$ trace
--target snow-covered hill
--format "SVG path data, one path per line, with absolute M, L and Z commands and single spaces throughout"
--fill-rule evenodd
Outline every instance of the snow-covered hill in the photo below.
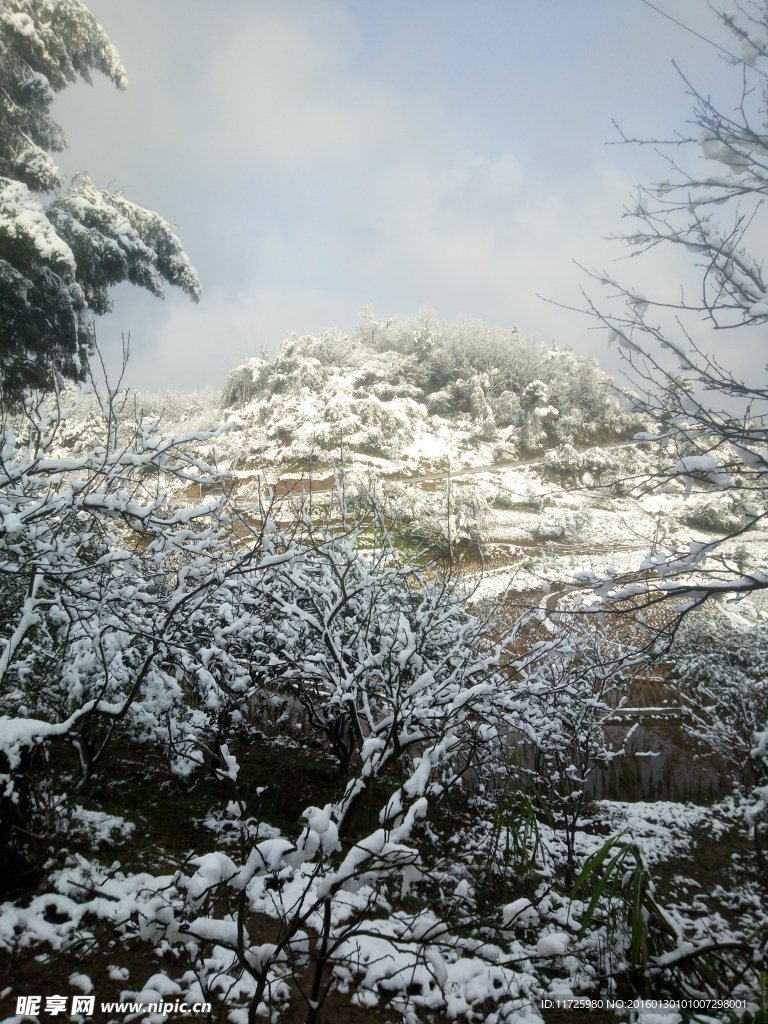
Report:
M 631 420 L 611 394 L 611 380 L 592 360 L 565 350 L 525 342 L 516 329 L 505 331 L 463 319 L 440 325 L 424 314 L 413 320 L 379 322 L 364 316 L 354 337 L 328 331 L 320 337 L 293 336 L 283 343 L 274 360 L 252 359 L 231 373 L 224 391 L 224 404 L 231 407 L 231 422 L 247 436 L 232 467 L 241 469 L 265 465 L 286 467 L 338 464 L 344 447 L 345 462 L 387 473 L 430 473 L 449 467 L 463 469 L 519 457 L 567 440 L 580 443 L 615 437 L 630 430 Z
M 509 582 L 509 567 L 515 567 L 514 589 L 527 590 L 569 579 L 586 564 L 630 569 L 651 546 L 707 539 L 742 519 L 737 491 L 696 491 L 687 497 L 670 488 L 627 496 L 628 483 L 647 481 L 659 465 L 658 445 L 630 443 L 635 432 L 648 426 L 622 409 L 613 393 L 612 380 L 594 361 L 567 350 L 527 342 L 516 329 L 494 329 L 466 319 L 441 324 L 425 312 L 411 320 L 378 321 L 363 315 L 353 337 L 332 330 L 320 336 L 288 337 L 273 359 L 251 359 L 230 374 L 223 394 L 131 396 L 123 408 L 123 429 L 129 430 L 136 414 L 160 420 L 160 433 L 178 435 L 227 423 L 228 430 L 195 445 L 202 460 L 228 471 L 234 502 L 253 514 L 268 485 L 292 497 L 311 489 L 318 511 L 333 494 L 334 474 L 343 470 L 345 493 L 351 504 L 372 487 L 390 512 L 400 511 L 402 530 L 416 542 L 445 550 L 449 539 L 459 548 L 484 542 L 486 563 L 482 589 L 490 596 Z M 100 442 L 104 424 L 94 400 L 87 400 L 78 414 L 62 426 L 59 445 L 69 454 Z M 762 530 L 753 532 L 737 554 L 746 566 L 768 554 Z M 203 488 L 174 489 L 169 480 L 169 500 L 174 506 L 201 500 Z

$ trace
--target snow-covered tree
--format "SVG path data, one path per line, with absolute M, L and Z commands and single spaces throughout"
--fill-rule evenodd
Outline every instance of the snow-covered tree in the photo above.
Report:
M 56 374 L 82 380 L 93 339 L 93 317 L 111 309 L 110 287 L 127 280 L 162 297 L 164 281 L 182 288 L 195 302 L 200 297 L 200 282 L 171 226 L 162 217 L 127 200 L 121 195 L 99 190 L 86 175 L 78 175 L 69 184 L 51 156 L 65 147 L 63 132 L 49 114 L 55 95 L 80 77 L 89 83 L 91 72 L 103 73 L 121 90 L 128 84 L 118 53 L 95 18 L 79 0 L 1 0 L 0 17 L 0 380 L 5 398 L 18 398 L 27 388 L 48 386 Z
M 620 962 L 631 939 L 626 929 L 609 928 L 612 894 L 607 894 L 582 938 L 575 936 L 567 885 L 602 838 L 585 838 L 589 778 L 621 752 L 606 745 L 603 726 L 614 715 L 630 665 L 607 622 L 583 622 L 564 611 L 529 610 L 505 626 L 474 615 L 458 582 L 398 553 L 389 519 L 371 493 L 368 506 L 344 507 L 344 488 L 335 489 L 336 507 L 309 514 L 308 497 L 278 507 L 267 490 L 264 505 L 241 518 L 228 491 L 230 479 L 190 454 L 190 445 L 214 439 L 203 431 L 168 437 L 126 397 L 111 392 L 102 398 L 102 443 L 63 452 L 57 440 L 74 413 L 54 398 L 6 421 L 0 451 L 0 849 L 8 866 L 37 847 L 49 889 L 29 902 L 0 907 L 5 945 L 100 943 L 102 927 L 118 960 L 127 943 L 168 952 L 168 968 L 135 987 L 137 1002 L 155 1002 L 157 992 L 211 1002 L 244 1021 L 273 1015 L 300 991 L 308 1024 L 317 1024 L 326 999 L 342 995 L 369 1009 L 387 999 L 388 1011 L 406 1021 L 443 1009 L 513 1024 L 555 975 L 591 989 L 603 983 L 592 964 Z M 204 845 L 163 857 L 162 873 L 135 870 L 81 855 L 51 869 L 49 846 L 73 850 L 69 826 L 80 800 L 96 797 L 127 749 L 169 786 L 211 793 Z M 326 795 L 275 828 L 251 774 L 253 746 L 321 759 L 333 782 Z M 508 798 L 496 829 L 485 819 L 472 825 L 483 845 L 463 850 L 468 818 L 487 810 L 501 778 Z M 698 957 L 714 947 L 680 928 L 664 949 L 680 958 Z M 199 492 L 216 484 L 216 496 L 196 507 L 172 502 L 180 484 Z M 472 893 L 489 874 L 518 899 Z M 511 836 L 517 835 L 519 859 L 504 857 Z
M 3 650 L 0 660 L 0 831 L 5 855 L 12 855 L 23 815 L 34 812 L 39 796 L 27 775 L 34 760 L 54 738 L 76 749 L 83 783 L 91 777 L 117 731 L 126 730 L 140 742 L 164 740 L 172 757 L 184 755 L 204 735 L 195 732 L 193 710 L 185 706 L 181 684 L 185 663 L 195 686 L 204 689 L 211 673 L 193 674 L 202 664 L 183 661 L 182 648 L 195 658 L 195 612 L 226 575 L 231 549 L 220 520 L 221 499 L 191 508 L 169 511 L 162 481 L 171 477 L 186 481 L 219 481 L 219 474 L 188 454 L 184 443 L 207 436 L 197 432 L 178 438 L 158 438 L 156 424 L 143 420 L 113 396 L 104 402 L 104 442 L 79 457 L 57 458 L 53 450 L 60 427 L 73 412 L 55 398 L 36 403 L 27 398 L 24 416 L 4 421 L 0 454 L 0 626 Z M 239 684 L 232 675 L 229 690 Z
M 462 316 L 447 322 L 438 321 L 429 310 L 414 317 L 380 321 L 364 310 L 353 337 L 329 330 L 318 337 L 292 336 L 285 340 L 272 360 L 253 359 L 230 373 L 222 395 L 223 404 L 234 409 L 269 401 L 275 396 L 299 395 L 303 386 L 315 391 L 331 387 L 345 376 L 352 384 L 352 394 L 370 392 L 384 404 L 398 398 L 424 403 L 430 415 L 470 418 L 475 435 L 489 441 L 511 433 L 504 428 L 523 428 L 534 446 L 562 436 L 584 441 L 605 437 L 630 436 L 637 422 L 622 409 L 611 392 L 612 379 L 600 370 L 596 361 L 576 354 L 570 349 L 544 346 L 525 339 L 516 328 L 505 331 Z M 381 424 L 385 434 L 395 425 Z
M 422 877 L 412 833 L 434 802 L 495 753 L 505 710 L 506 673 L 500 666 L 501 644 L 487 639 L 487 624 L 467 613 L 464 593 L 450 580 L 426 580 L 415 563 L 403 563 L 392 543 L 391 529 L 373 503 L 365 516 L 342 527 L 316 526 L 300 505 L 290 528 L 277 529 L 270 506 L 261 509 L 259 529 L 239 520 L 236 534 L 225 508 L 227 496 L 194 508 L 169 508 L 166 480 L 226 485 L 226 479 L 188 454 L 187 445 L 206 435 L 167 438 L 112 392 L 104 401 L 104 444 L 71 458 L 55 455 L 56 435 L 74 410 L 28 401 L 24 416 L 7 423 L 0 455 L 0 585 L 3 652 L 0 662 L 0 830 L 6 862 L 12 862 L 41 821 L 54 834 L 63 798 L 45 764 L 54 744 L 67 744 L 77 753 L 83 789 L 103 766 L 116 736 L 161 753 L 182 777 L 205 769 L 222 783 L 240 829 L 240 855 L 219 851 L 190 859 L 121 922 L 125 935 L 164 943 L 191 962 L 187 985 L 208 999 L 222 987 L 253 1017 L 286 997 L 285 980 L 312 968 L 308 1021 L 313 1021 L 330 987 L 359 972 L 359 935 L 379 928 L 391 949 L 408 948 L 402 967 L 393 959 L 392 984 L 406 990 L 417 965 L 440 985 L 447 969 L 438 948 L 459 949 L 434 913 L 400 914 L 393 932 L 388 923 L 387 886 L 405 891 Z M 237 789 L 238 762 L 228 747 L 260 693 L 287 709 L 282 725 L 290 733 L 297 723 L 336 754 L 344 783 L 337 798 L 323 808 L 308 807 L 292 837 L 281 837 Z M 349 839 L 354 809 L 375 797 L 378 822 L 373 831 Z M 263 943 L 252 914 L 268 913 L 279 923 L 276 942 Z M 510 988 L 519 975 L 515 958 L 499 970 Z M 84 875 L 73 884 L 101 888 L 101 882 Z M 359 544 L 373 530 L 373 547 Z
M 624 393 L 635 409 L 655 421 L 655 428 L 635 436 L 648 452 L 655 450 L 657 470 L 627 482 L 628 493 L 663 492 L 729 492 L 733 499 L 728 515 L 705 502 L 696 511 L 714 537 L 685 543 L 655 544 L 634 572 L 582 572 L 579 579 L 596 593 L 590 611 L 611 610 L 630 617 L 646 629 L 645 651 L 652 657 L 680 658 L 681 692 L 699 738 L 728 761 L 739 777 L 757 844 L 768 804 L 764 679 L 765 631 L 761 628 L 728 640 L 690 644 L 693 626 L 683 630 L 687 645 L 670 648 L 687 615 L 711 601 L 734 602 L 768 588 L 768 567 L 758 545 L 749 551 L 743 542 L 768 519 L 765 484 L 768 479 L 768 387 L 762 378 L 764 359 L 759 357 L 760 370 L 743 379 L 727 367 L 720 351 L 708 354 L 701 336 L 703 324 L 712 338 L 730 340 L 734 331 L 760 345 L 755 329 L 768 323 L 768 283 L 764 275 L 764 204 L 768 191 L 768 85 L 768 1 L 759 0 L 724 11 L 711 4 L 725 32 L 723 43 L 742 86 L 740 103 L 727 114 L 703 85 L 683 78 L 695 102 L 691 132 L 657 145 L 672 147 L 669 176 L 652 187 L 642 187 L 626 213 L 635 227 L 620 238 L 638 255 L 651 254 L 660 246 L 691 253 L 700 272 L 699 290 L 680 289 L 677 299 L 647 295 L 617 280 L 613 274 L 590 271 L 590 277 L 613 290 L 615 305 L 587 297 L 586 312 L 611 331 L 609 337 L 620 346 L 633 387 Z
M 746 572 L 741 541 L 766 519 L 765 484 L 768 477 L 768 430 L 765 417 L 768 388 L 757 373 L 742 380 L 724 365 L 720 353 L 706 354 L 700 337 L 703 323 L 714 338 L 728 340 L 736 329 L 742 334 L 768 322 L 768 285 L 763 276 L 764 235 L 761 205 L 768 194 L 768 172 L 765 111 L 768 98 L 764 66 L 768 66 L 768 5 L 762 0 L 719 15 L 723 27 L 742 50 L 731 59 L 743 82 L 742 101 L 733 114 L 724 114 L 704 88 L 685 80 L 696 104 L 693 114 L 694 133 L 672 140 L 671 175 L 652 187 L 642 187 L 626 214 L 637 225 L 622 237 L 636 255 L 654 252 L 660 245 L 690 252 L 701 272 L 701 289 L 695 294 L 682 289 L 677 300 L 644 295 L 607 273 L 590 272 L 591 277 L 614 290 L 617 305 L 588 298 L 587 312 L 610 330 L 610 338 L 620 346 L 634 390 L 624 392 L 636 410 L 656 421 L 654 430 L 635 435 L 639 442 L 656 449 L 658 471 L 630 482 L 630 489 L 663 491 L 683 488 L 686 498 L 694 491 L 731 491 L 739 517 L 720 524 L 719 535 L 709 541 L 692 541 L 687 546 L 655 547 L 636 572 L 610 576 L 582 576 L 596 588 L 601 602 L 643 604 L 670 602 L 675 614 L 661 616 L 668 633 L 674 632 L 679 615 L 711 599 L 730 599 L 768 588 L 768 567 L 759 561 Z M 691 147 L 695 159 L 684 161 L 685 147 Z

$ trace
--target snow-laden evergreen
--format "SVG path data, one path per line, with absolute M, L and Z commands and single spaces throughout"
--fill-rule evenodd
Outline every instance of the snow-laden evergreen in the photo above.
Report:
M 56 94 L 81 78 L 89 83 L 94 70 L 108 77 L 118 89 L 125 89 L 128 81 L 118 53 L 87 7 L 78 0 L 4 0 L 0 6 L 0 218 L 0 302 L 2 385 L 6 400 L 22 397 L 25 388 L 50 385 L 56 375 L 82 380 L 93 345 L 93 316 L 111 309 L 110 287 L 126 280 L 162 297 L 165 282 L 179 287 L 197 302 L 201 292 L 200 282 L 172 227 L 160 216 L 129 201 L 122 194 L 96 188 L 85 173 L 77 175 L 69 184 L 51 156 L 66 147 L 62 129 L 49 115 Z

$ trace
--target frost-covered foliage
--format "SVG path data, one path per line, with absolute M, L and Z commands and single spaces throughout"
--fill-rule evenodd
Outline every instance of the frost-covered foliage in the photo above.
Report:
M 239 637 L 249 630 L 250 655 L 278 702 L 289 696 L 306 710 L 308 726 L 326 737 L 343 766 L 354 769 L 338 801 L 304 810 L 296 839 L 288 840 L 263 827 L 237 794 L 243 851 L 236 861 L 221 852 L 195 859 L 193 876 L 176 876 L 164 895 L 144 911 L 146 937 L 184 953 L 195 939 L 193 976 L 202 984 L 225 985 L 232 1003 L 265 1014 L 289 996 L 284 980 L 306 968 L 310 981 L 308 1021 L 314 1021 L 332 985 L 346 991 L 353 980 L 358 986 L 357 1003 L 376 1005 L 378 984 L 384 980 L 394 1008 L 407 1014 L 414 966 L 423 964 L 425 1006 L 445 1006 L 443 990 L 450 974 L 442 953 L 462 954 L 460 971 L 489 975 L 482 994 L 488 999 L 508 1001 L 500 1021 L 523 1008 L 536 979 L 496 948 L 490 956 L 471 958 L 437 916 L 424 911 L 390 913 L 397 890 L 403 896 L 421 879 L 420 854 L 411 834 L 431 806 L 490 751 L 497 734 L 495 696 L 504 682 L 497 650 L 477 651 L 480 624 L 462 610 L 462 601 L 443 584 L 419 586 L 411 568 L 390 565 L 385 551 L 364 558 L 354 547 L 354 534 L 333 538 L 318 531 L 305 546 L 287 552 L 255 593 L 273 609 L 271 618 L 261 622 L 250 595 L 241 612 L 221 633 Z M 384 783 L 389 791 L 383 803 L 377 799 L 377 827 L 348 844 L 352 811 Z M 261 912 L 279 924 L 272 942 L 264 944 L 248 920 Z M 370 937 L 377 934 L 386 955 L 370 963 Z M 395 764 L 401 765 L 401 782 L 393 786 L 389 774 Z M 238 766 L 230 763 L 230 776 L 235 780 Z M 464 948 L 475 954 L 480 943 Z
M 403 535 L 433 551 L 448 556 L 454 548 L 469 546 L 475 548 L 485 540 L 489 522 L 488 496 L 480 487 L 464 483 L 441 482 L 434 491 L 424 492 L 400 483 L 383 480 L 379 487 L 380 501 L 390 514 L 397 517 L 398 526 Z
M 156 425 L 144 419 L 122 420 L 114 403 L 104 405 L 102 444 L 72 459 L 51 457 L 57 434 L 74 410 L 28 401 L 24 417 L 5 424 L 0 462 L 0 602 L 4 649 L 0 661 L 0 726 L 5 774 L 0 821 L 7 850 L 13 846 L 10 832 L 30 795 L 27 772 L 40 743 L 57 736 L 76 748 L 86 780 L 102 757 L 116 728 L 124 728 L 137 739 L 154 741 L 159 729 L 175 749 L 184 750 L 194 728 L 193 715 L 183 707 L 179 652 L 195 634 L 196 609 L 226 568 L 231 546 L 225 537 L 219 502 L 169 511 L 161 480 L 168 475 L 183 481 L 218 481 L 218 474 L 185 451 L 184 444 L 205 437 L 199 433 L 159 440 Z
M 431 841 L 430 879 L 419 879 L 414 869 L 405 897 L 371 870 L 343 887 L 309 913 L 325 883 L 335 880 L 325 811 L 309 806 L 298 843 L 252 818 L 248 824 L 263 860 L 243 871 L 241 856 L 220 851 L 190 858 L 175 872 L 132 871 L 82 856 L 50 876 L 49 889 L 24 905 L 0 904 L 0 947 L 19 956 L 43 943 L 56 952 L 94 944 L 100 932 L 112 936 L 110 976 L 120 980 L 122 999 L 142 1003 L 209 1000 L 220 1019 L 236 1022 L 296 1015 L 297 983 L 303 988 L 307 1021 L 334 1017 L 326 996 L 344 997 L 366 1014 L 385 1011 L 391 1019 L 417 1023 L 440 1011 L 450 1019 L 507 1024 L 539 1020 L 539 999 L 550 993 L 585 995 L 601 990 L 617 996 L 617 986 L 631 976 L 640 992 L 648 981 L 656 998 L 674 992 L 728 994 L 755 999 L 754 975 L 747 963 L 762 946 L 767 919 L 754 888 L 746 886 L 740 900 L 720 893 L 728 919 L 708 907 L 710 893 L 687 895 L 695 880 L 676 875 L 677 898 L 662 908 L 651 874 L 663 861 L 693 852 L 693 831 L 704 826 L 720 841 L 729 832 L 732 805 L 704 809 L 682 804 L 616 804 L 596 806 L 592 832 L 579 832 L 579 862 L 591 869 L 573 900 L 551 884 L 559 850 L 545 823 L 541 828 L 536 884 L 529 896 L 501 902 L 494 917 L 480 910 L 481 869 L 498 834 L 483 821 L 457 814 L 451 846 L 442 855 Z M 136 947 L 143 941 L 165 954 L 161 969 L 139 966 Z M 417 889 L 431 884 L 431 904 L 419 906 Z M 410 837 L 429 830 L 429 822 L 416 822 Z M 129 943 L 132 948 L 130 967 L 119 967 Z M 300 925 L 290 936 L 285 928 L 291 920 Z M 619 836 L 606 844 L 600 830 Z M 489 800 L 478 804 L 492 814 Z
M 492 327 L 464 318 L 442 324 L 426 311 L 414 318 L 381 322 L 363 313 L 354 337 L 328 331 L 320 337 L 290 337 L 272 360 L 253 359 L 231 373 L 223 392 L 223 404 L 249 412 L 259 410 L 260 419 L 285 420 L 284 437 L 290 437 L 300 425 L 295 418 L 309 415 L 309 403 L 321 397 L 323 414 L 315 417 L 314 449 L 320 453 L 338 448 L 340 429 L 346 430 L 351 448 L 386 457 L 413 439 L 412 406 L 421 406 L 430 418 L 467 421 L 469 436 L 487 441 L 515 439 L 525 450 L 535 450 L 560 438 L 583 440 L 613 436 L 629 431 L 630 423 L 611 394 L 611 379 L 600 371 L 596 362 L 573 352 L 525 341 L 518 331 Z M 307 407 L 288 410 L 303 395 Z M 285 415 L 274 415 L 284 405 Z
M 510 329 L 489 326 L 467 317 L 440 323 L 430 311 L 424 311 L 414 318 L 377 321 L 368 312 L 361 315 L 355 338 L 358 344 L 368 344 L 379 352 L 396 351 L 415 358 L 422 369 L 428 395 L 448 390 L 452 408 L 475 407 L 479 412 L 481 396 L 473 394 L 478 385 L 483 388 L 483 396 L 502 425 L 516 415 L 519 409 L 549 408 L 553 419 L 566 419 L 565 433 L 614 432 L 620 412 L 610 393 L 611 379 L 600 370 L 595 360 L 575 355 L 571 350 L 547 346 L 524 339 L 515 325 Z
M 157 214 L 137 206 L 120 195 L 98 190 L 86 175 L 78 175 L 66 189 L 63 174 L 49 154 L 65 148 L 62 130 L 48 115 L 55 95 L 80 77 L 89 82 L 92 70 L 104 74 L 121 90 L 128 84 L 118 53 L 87 8 L 77 0 L 1 0 L 0 13 L 0 291 L 0 354 L 4 396 L 17 398 L 27 387 L 49 385 L 54 372 L 80 380 L 92 342 L 92 317 L 111 308 L 108 288 L 126 280 L 162 296 L 164 281 L 180 288 L 197 301 L 201 284 L 171 227 Z
M 688 525 L 703 532 L 721 534 L 737 533 L 744 524 L 746 511 L 748 507 L 738 495 L 728 494 L 716 498 L 704 499 L 693 503 L 688 513 L 684 518 L 684 522 Z
M 764 830 L 765 794 L 768 790 L 768 751 L 765 746 L 768 733 L 768 627 L 761 625 L 739 632 L 710 616 L 700 615 L 686 620 L 674 650 L 674 676 L 681 703 L 691 717 L 687 727 L 705 748 L 714 752 L 734 775 L 746 807 L 748 821 L 753 825 L 755 843 L 759 854 L 761 849 L 761 834 Z
M 218 392 L 207 388 L 186 392 L 170 390 L 163 392 L 131 392 L 127 402 L 132 412 L 136 411 L 143 418 L 157 423 L 159 432 L 163 435 L 180 435 L 195 431 L 215 431 L 222 423 Z M 98 441 L 103 422 L 102 408 L 96 395 L 90 393 L 85 396 L 78 411 L 62 425 L 63 433 L 59 443 L 74 452 L 91 446 Z M 215 435 L 223 440 L 228 438 L 228 431 Z
M 626 486 L 628 478 L 639 478 L 646 480 L 656 469 L 657 460 L 649 457 L 647 453 L 638 448 L 625 446 L 613 448 L 609 447 L 595 447 L 580 451 L 570 442 L 561 445 L 547 453 L 543 462 L 544 468 L 553 475 L 571 481 L 588 485 L 594 483 L 603 485 L 621 482 Z
M 478 707 L 493 690 L 489 668 L 496 664 L 492 655 L 477 655 L 482 639 L 482 624 L 463 610 L 463 595 L 448 582 L 422 584 L 412 565 L 389 565 L 393 554 L 386 539 L 382 547 L 365 556 L 357 550 L 355 533 L 340 538 L 312 534 L 299 556 L 269 574 L 268 598 L 276 623 L 260 623 L 261 634 L 253 636 L 249 646 L 250 658 L 265 673 L 265 683 L 292 695 L 306 710 L 311 726 L 327 736 L 330 746 L 345 768 L 356 751 L 379 772 L 413 743 L 443 743 L 446 708 L 469 706 L 482 716 Z M 399 817 L 408 786 L 380 820 Z M 455 736 L 447 742 L 446 753 L 458 746 L 463 712 L 453 726 Z M 425 780 L 431 770 L 424 761 Z M 390 748 L 391 733 L 398 737 Z
M 185 452 L 184 445 L 204 436 L 159 441 L 156 423 L 122 419 L 114 402 L 104 405 L 104 444 L 72 459 L 49 457 L 58 431 L 73 411 L 29 403 L 24 419 L 6 427 L 2 457 L 2 578 L 4 650 L 0 663 L 0 740 L 3 762 L 2 827 L 6 857 L 18 846 L 19 825 L 34 822 L 41 763 L 53 743 L 66 742 L 77 750 L 85 783 L 94 775 L 115 735 L 162 749 L 177 772 L 187 774 L 202 766 L 206 753 L 215 772 L 235 783 L 238 766 L 228 747 L 252 695 L 264 688 L 297 700 L 346 767 L 354 753 L 358 768 L 337 805 L 309 814 L 310 826 L 297 846 L 285 840 L 250 843 L 239 886 L 245 893 L 247 880 L 310 863 L 308 880 L 315 886 L 285 912 L 310 918 L 337 892 L 415 864 L 415 853 L 405 844 L 414 822 L 425 813 L 428 799 L 469 769 L 474 753 L 495 738 L 491 697 L 503 682 L 498 653 L 482 642 L 482 624 L 467 614 L 450 584 L 420 583 L 415 566 L 398 567 L 387 533 L 378 519 L 373 551 L 366 553 L 356 543 L 361 526 L 336 534 L 300 516 L 292 533 L 278 532 L 265 509 L 260 530 L 250 530 L 243 545 L 230 533 L 221 502 L 169 510 L 162 480 L 166 475 L 199 483 L 216 481 L 217 475 Z M 335 852 L 349 812 L 373 779 L 407 757 L 408 774 L 380 811 L 381 828 L 332 868 L 324 858 Z M 263 953 L 263 972 L 255 955 L 246 958 L 256 1006 L 262 1001 L 269 973 L 282 960 L 281 948 Z M 201 868 L 192 906 L 220 878 Z M 214 920 L 205 935 L 196 924 L 198 938 L 213 938 Z M 230 931 L 222 924 L 214 937 L 223 942 Z M 158 919 L 173 941 L 167 913 Z
M 220 502 L 173 511 L 167 507 L 163 476 L 212 483 L 217 475 L 185 452 L 184 444 L 205 439 L 199 435 L 164 441 L 141 415 L 126 421 L 112 401 L 104 404 L 104 445 L 71 459 L 49 457 L 57 432 L 73 411 L 28 404 L 24 420 L 6 428 L 2 453 L 2 582 L 4 650 L 0 663 L 0 738 L 4 791 L 0 811 L 6 859 L 39 820 L 39 801 L 51 792 L 43 761 L 56 742 L 75 747 L 84 784 L 95 775 L 114 736 L 163 750 L 175 771 L 185 776 L 208 763 L 213 774 L 231 784 L 237 816 L 242 822 L 242 858 L 214 852 L 191 861 L 192 873 L 158 883 L 150 899 L 129 884 L 140 937 L 192 952 L 194 981 L 208 998 L 220 979 L 237 980 L 239 995 L 228 995 L 254 1012 L 286 997 L 282 980 L 309 952 L 307 928 L 320 935 L 322 954 L 313 958 L 318 986 L 352 976 L 360 911 L 386 909 L 383 884 L 397 874 L 405 888 L 419 878 L 418 851 L 407 843 L 414 825 L 436 799 L 493 749 L 500 721 L 496 695 L 506 684 L 499 654 L 450 581 L 424 582 L 414 564 L 398 564 L 388 531 L 374 509 L 373 548 L 361 551 L 358 541 L 364 522 L 340 531 L 317 527 L 300 511 L 292 532 L 278 532 L 266 508 L 260 526 L 238 542 Z M 339 800 L 323 809 L 309 808 L 295 840 L 285 840 L 249 813 L 237 788 L 238 762 L 228 749 L 253 695 L 266 690 L 278 703 L 292 700 L 305 710 L 310 727 L 324 735 L 343 769 L 355 768 Z M 398 763 L 403 774 L 378 812 L 379 826 L 344 853 L 339 843 L 354 807 Z M 418 914 L 385 939 L 396 948 L 406 941 L 441 978 L 442 956 L 425 948 L 445 929 Z M 276 944 L 248 939 L 248 914 L 271 912 L 282 928 Z M 518 972 L 499 968 L 505 992 L 487 992 L 493 998 L 519 993 Z M 85 909 L 71 913 L 66 880 L 59 909 L 77 925 Z M 212 977 L 209 943 L 222 962 Z M 226 909 L 228 890 L 238 906 L 234 918 Z M 323 1002 L 313 986 L 312 1005 Z
M 199 455 L 201 446 L 213 439 L 224 445 L 227 441 L 229 431 L 219 431 L 222 421 L 218 393 L 209 388 L 198 391 L 180 392 L 170 390 L 163 393 L 133 392 L 114 396 L 115 411 L 120 418 L 126 417 L 132 421 L 137 416 L 156 425 L 158 436 L 163 438 L 197 434 L 205 435 L 205 441 L 188 440 L 187 449 Z M 60 399 L 63 404 L 72 406 L 72 411 L 59 424 L 52 442 L 52 453 L 55 457 L 83 455 L 105 440 L 105 423 L 102 403 L 92 390 L 82 394 L 76 386 L 69 385 L 60 391 Z M 165 481 L 168 491 L 173 490 L 173 477 Z

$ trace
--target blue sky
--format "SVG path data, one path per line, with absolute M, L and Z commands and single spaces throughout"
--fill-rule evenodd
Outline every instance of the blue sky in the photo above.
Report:
M 89 6 L 119 49 L 129 76 L 129 89 L 120 95 L 108 83 L 80 84 L 59 96 L 54 109 L 71 144 L 61 162 L 68 172 L 86 170 L 98 185 L 124 189 L 127 198 L 157 210 L 174 224 L 203 281 L 204 295 L 198 307 L 171 292 L 163 303 L 129 286 L 117 289 L 114 313 L 99 320 L 100 344 L 115 360 L 121 332 L 131 333 L 133 355 L 127 381 L 140 388 L 221 386 L 228 369 L 263 347 L 270 352 L 289 331 L 318 333 L 331 326 L 352 330 L 359 309 L 369 304 L 377 315 L 409 314 L 428 304 L 444 319 L 461 312 L 591 353 L 612 371 L 617 365 L 604 336 L 577 315 L 542 303 L 537 292 L 566 303 L 578 301 L 582 277 L 572 261 L 604 268 L 624 251 L 603 237 L 622 229 L 622 209 L 634 185 L 664 175 L 664 163 L 651 147 L 606 146 L 616 137 L 613 118 L 631 135 L 663 137 L 684 128 L 691 103 L 672 64 L 673 57 L 697 85 L 729 100 L 737 82 L 716 51 L 636 0 L 358 0 L 313 2 L 234 0 L 90 0 Z M 663 255 L 612 269 L 654 295 L 695 279 L 684 260 Z M 704 1 L 653 0 L 673 16 L 724 42 Z

